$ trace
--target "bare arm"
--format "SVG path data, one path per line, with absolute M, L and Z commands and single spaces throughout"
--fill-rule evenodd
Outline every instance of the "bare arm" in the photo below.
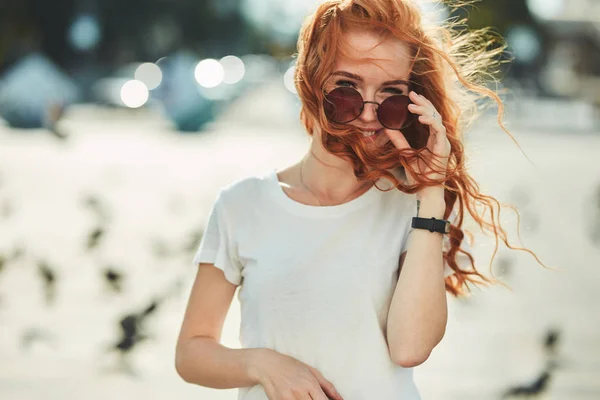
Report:
M 390 354 L 394 362 L 404 367 L 412 367 L 423 363 L 429 356 L 433 348 L 440 342 L 444 335 L 447 321 L 447 307 L 443 267 L 442 244 L 443 239 L 442 234 L 421 229 L 415 229 L 409 236 L 408 250 L 401 258 L 401 273 L 392 300 L 388 315 L 387 335 Z M 442 218 L 445 207 L 443 197 L 443 190 L 438 194 L 435 188 L 422 195 L 418 215 L 425 218 Z
M 255 358 L 260 356 L 262 349 L 231 349 L 219 344 L 225 318 L 237 287 L 225 279 L 223 272 L 211 264 L 200 264 L 192 289 L 185 314 L 176 348 L 176 369 L 179 375 L 187 382 L 211 388 L 226 389 L 252 386 L 259 383 L 253 368 L 256 364 Z
M 300 393 L 305 398 L 320 400 L 330 399 L 343 400 L 331 382 L 325 379 L 319 371 L 293 358 L 267 348 L 231 349 L 221 345 L 220 340 L 224 321 L 236 289 L 235 285 L 226 280 L 222 271 L 210 264 L 200 264 L 190 297 L 176 349 L 176 370 L 186 382 L 217 389 L 248 387 L 261 384 L 270 399 L 296 398 Z
M 204 337 L 195 337 L 187 340 L 178 345 L 177 354 L 177 370 L 179 374 L 186 382 L 217 389 L 227 389 L 253 386 L 259 383 L 257 375 L 253 370 L 255 363 L 253 359 L 263 349 L 233 349 L 223 346 L 212 338 Z

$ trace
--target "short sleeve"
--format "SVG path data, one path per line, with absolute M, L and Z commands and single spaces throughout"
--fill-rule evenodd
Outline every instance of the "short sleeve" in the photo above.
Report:
M 228 221 L 223 202 L 223 196 L 221 192 L 214 203 L 205 227 L 205 231 L 193 260 L 194 264 L 205 263 L 211 263 L 223 271 L 225 276 L 228 281 L 236 285 L 240 285 L 242 280 L 242 265 L 237 254 L 236 242 L 233 237 L 233 233 L 231 229 L 231 221 Z

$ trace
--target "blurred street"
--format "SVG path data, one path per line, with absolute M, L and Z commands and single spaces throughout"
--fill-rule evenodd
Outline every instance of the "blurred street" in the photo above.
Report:
M 304 152 L 309 141 L 297 121 L 297 99 L 286 90 L 279 77 L 247 92 L 233 103 L 200 134 L 181 134 L 154 108 L 130 110 L 91 105 L 74 106 L 67 111 L 57 128 L 69 136 L 62 140 L 41 129 L 26 132 L 0 125 L 0 325 L 0 398 L 13 400 L 54 399 L 235 399 L 236 390 L 213 390 L 186 384 L 176 375 L 174 364 L 175 343 L 196 268 L 191 262 L 217 188 L 245 176 L 294 163 Z M 509 129 L 534 164 L 530 164 L 510 138 L 498 128 L 494 117 L 486 118 L 467 134 L 466 143 L 472 173 L 485 193 L 518 207 L 521 214 L 521 238 L 548 266 L 560 268 L 561 272 L 545 270 L 527 253 L 507 250 L 502 244 L 492 266 L 496 276 L 512 287 L 512 291 L 500 286 L 475 291 L 469 299 L 449 299 L 450 316 L 446 336 L 425 364 L 416 368 L 415 377 L 424 399 L 464 400 L 499 399 L 509 388 L 533 382 L 543 373 L 551 358 L 557 363 L 550 370 L 545 399 L 591 400 L 600 398 L 600 166 L 596 161 L 600 147 L 600 130 L 536 129 L 509 119 Z M 474 230 L 474 254 L 479 269 L 487 273 L 494 243 Z M 236 297 L 226 320 L 223 345 L 238 347 L 239 304 Z M 515 215 L 505 208 L 501 217 L 512 245 L 518 245 Z M 135 339 L 125 340 L 120 336 L 130 331 L 131 321 L 138 321 Z M 549 342 L 546 334 L 557 331 Z

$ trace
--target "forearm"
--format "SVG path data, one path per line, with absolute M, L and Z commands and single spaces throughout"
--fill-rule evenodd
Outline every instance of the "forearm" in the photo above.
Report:
M 441 340 L 444 334 L 447 320 L 447 308 L 444 278 L 442 248 L 443 237 L 441 233 L 433 232 L 422 229 L 414 229 L 409 236 L 406 256 L 388 314 L 387 336 L 391 354 L 395 362 L 406 366 L 418 365 L 427 359 L 431 351 Z M 419 217 L 426 218 L 434 217 L 439 219 L 443 218 L 445 204 L 442 195 L 433 194 L 429 196 L 420 197 Z
M 253 349 L 232 349 L 222 345 L 211 338 L 197 337 L 185 341 L 178 345 L 176 357 L 176 369 L 180 376 L 187 382 L 210 388 L 223 389 L 246 387 L 253 386 L 259 383 L 255 371 L 256 360 L 264 349 L 259 348 Z

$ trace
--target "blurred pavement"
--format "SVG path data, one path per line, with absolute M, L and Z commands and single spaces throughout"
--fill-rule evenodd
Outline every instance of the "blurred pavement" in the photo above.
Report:
M 130 111 L 81 106 L 69 110 L 61 126 L 71 137 L 64 143 L 43 132 L 16 132 L 0 125 L 0 253 L 6 258 L 20 247 L 24 252 L 0 268 L 0 398 L 13 400 L 46 399 L 235 399 L 236 390 L 213 390 L 185 384 L 174 372 L 174 346 L 196 268 L 191 264 L 194 248 L 182 249 L 202 226 L 219 187 L 244 176 L 293 163 L 303 154 L 309 141 L 297 122 L 297 101 L 278 80 L 245 95 L 202 134 L 174 135 L 171 125 L 153 110 Z M 534 380 L 543 369 L 547 358 L 542 345 L 546 331 L 555 326 L 562 332 L 557 345 L 558 368 L 552 373 L 548 392 L 540 399 L 600 399 L 600 241 L 596 233 L 600 228 L 600 165 L 596 161 L 600 147 L 600 131 L 572 133 L 533 129 L 511 131 L 535 165 L 530 165 L 515 144 L 490 120 L 482 121 L 466 138 L 471 171 L 484 193 L 518 206 L 522 217 L 521 236 L 525 245 L 535 251 L 547 265 L 563 269 L 559 272 L 545 270 L 528 254 L 500 247 L 493 269 L 514 291 L 499 286 L 478 290 L 468 299 L 449 300 L 450 315 L 446 336 L 425 364 L 414 372 L 424 399 L 497 399 L 509 387 Z M 147 323 L 148 336 L 128 355 L 135 377 L 122 373 L 117 352 L 105 352 L 119 337 L 118 321 L 127 313 L 144 308 L 157 295 L 162 301 Z M 237 295 L 226 320 L 223 344 L 238 348 L 239 308 Z M 494 241 L 476 233 L 474 252 L 480 270 L 488 272 Z M 125 275 L 121 294 L 108 289 L 101 273 L 108 265 Z M 39 277 L 39 263 L 46 262 L 54 273 L 55 301 L 47 301 L 48 279 Z M 518 245 L 513 213 L 504 208 L 502 218 L 511 243 Z M 93 195 L 107 214 L 103 219 L 85 203 Z M 100 227 L 102 231 L 95 246 L 88 248 L 89 234 Z

